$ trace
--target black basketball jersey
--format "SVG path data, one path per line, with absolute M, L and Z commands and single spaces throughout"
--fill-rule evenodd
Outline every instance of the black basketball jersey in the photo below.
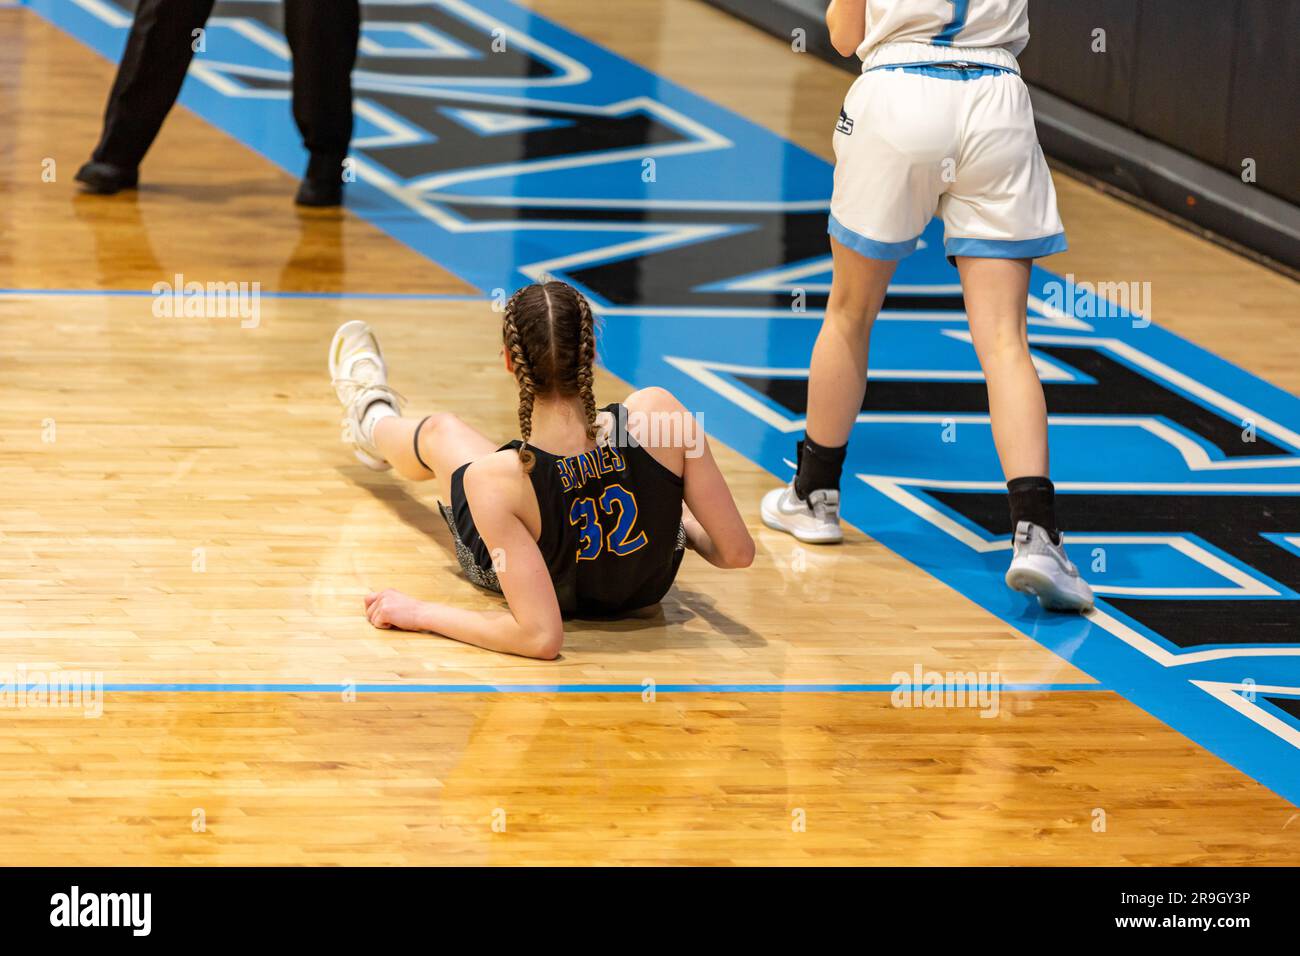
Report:
M 685 539 L 681 524 L 684 481 L 642 448 L 620 425 L 627 420 L 619 404 L 601 409 L 613 415 L 615 426 L 608 441 L 581 455 L 559 457 L 530 446 L 537 459 L 530 477 L 539 505 L 541 529 L 538 545 L 548 567 L 563 614 L 600 617 L 655 604 L 670 589 L 684 553 Z M 522 444 L 517 440 L 506 446 L 517 449 Z

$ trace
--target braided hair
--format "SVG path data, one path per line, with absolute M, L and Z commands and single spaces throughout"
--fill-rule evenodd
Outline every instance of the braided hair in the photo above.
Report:
M 534 404 L 537 396 L 578 397 L 584 409 L 587 439 L 595 439 L 597 413 L 594 394 L 594 364 L 596 357 L 594 318 L 590 305 L 584 296 L 566 282 L 550 281 L 526 286 L 516 291 L 506 305 L 503 321 L 503 342 L 508 353 L 519 389 L 519 422 L 522 441 L 518 456 L 525 472 L 530 474 L 536 462 L 535 454 L 526 447 L 531 434 Z

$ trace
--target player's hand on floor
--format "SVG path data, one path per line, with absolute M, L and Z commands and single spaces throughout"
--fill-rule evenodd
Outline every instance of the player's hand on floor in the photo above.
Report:
M 369 594 L 365 599 L 366 615 L 372 625 L 379 628 L 410 630 L 419 630 L 418 616 L 423 602 L 390 588 Z

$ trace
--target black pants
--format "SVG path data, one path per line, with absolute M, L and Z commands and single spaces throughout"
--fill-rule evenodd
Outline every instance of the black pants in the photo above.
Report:
M 205 25 L 216 0 L 139 0 L 129 38 L 109 97 L 101 139 L 93 154 L 93 160 L 130 168 L 138 166 L 156 136 L 181 87 L 193 55 L 194 32 Z M 360 25 L 359 0 L 285 0 L 285 32 L 293 57 L 293 115 L 304 142 L 312 157 L 308 175 L 335 175 L 347 152 L 353 125 L 351 71 L 355 62 Z

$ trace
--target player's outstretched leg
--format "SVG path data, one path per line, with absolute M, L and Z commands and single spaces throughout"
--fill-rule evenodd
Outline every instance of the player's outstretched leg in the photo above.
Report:
M 345 322 L 336 332 L 330 346 L 328 362 L 332 384 L 344 409 L 342 439 L 351 445 L 358 460 L 373 470 L 382 471 L 393 466 L 373 443 L 373 432 L 376 422 L 383 417 L 397 415 L 404 400 L 387 384 L 387 370 L 379 343 L 367 323 L 359 320 Z
M 1093 592 L 1067 557 L 1056 519 L 1053 484 L 1048 477 L 1047 411 L 1041 383 L 1028 350 L 1026 310 L 1031 260 L 957 257 L 972 339 L 986 379 L 993 436 L 1008 488 L 1014 552 L 1005 580 L 1012 589 L 1036 596 L 1043 608 L 1065 611 L 1085 611 L 1093 607 Z
M 329 351 L 329 367 L 335 390 L 344 408 L 343 440 L 351 445 L 358 460 L 374 470 L 394 469 L 405 479 L 420 481 L 438 478 L 446 498 L 451 475 L 459 466 L 496 451 L 498 445 L 450 412 L 440 412 L 417 418 L 401 417 L 399 408 L 405 401 L 387 382 L 387 368 L 377 339 L 368 324 L 355 319 L 342 325 L 336 332 Z

